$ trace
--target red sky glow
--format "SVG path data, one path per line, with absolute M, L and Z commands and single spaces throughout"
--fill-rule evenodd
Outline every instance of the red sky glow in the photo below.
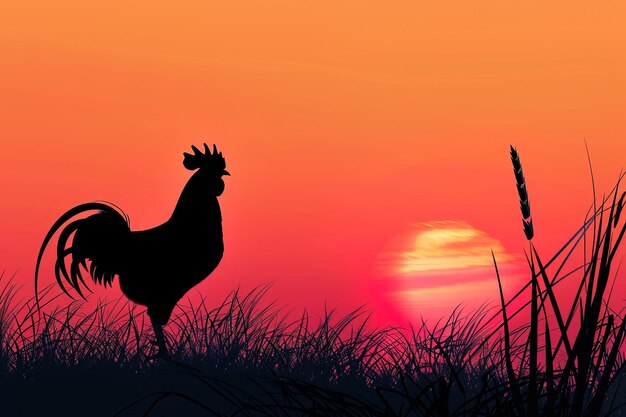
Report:
M 589 145 L 598 194 L 609 191 L 624 165 L 626 154 L 626 5 L 621 2 L 453 2 L 254 1 L 202 2 L 59 2 L 26 1 L 3 4 L 0 16 L 0 197 L 0 269 L 15 275 L 25 297 L 31 296 L 36 255 L 45 233 L 60 214 L 79 203 L 107 199 L 125 210 L 134 229 L 151 228 L 167 220 L 190 173 L 182 167 L 182 153 L 205 142 L 219 145 L 231 173 L 221 200 L 226 251 L 219 269 L 194 290 L 214 302 L 239 285 L 244 291 L 273 281 L 269 297 L 295 311 L 323 312 L 325 304 L 345 312 L 364 304 L 375 310 L 383 324 L 445 314 L 461 301 L 473 306 L 498 295 L 491 255 L 493 249 L 504 273 L 506 291 L 512 291 L 525 272 L 525 241 L 508 146 L 517 146 L 527 179 L 538 250 L 548 258 L 582 223 L 593 196 L 584 141 Z M 42 285 L 53 283 L 50 252 L 43 261 Z M 97 288 L 93 298 L 119 296 L 119 291 Z M 625 293 L 626 283 L 619 281 L 615 293 Z

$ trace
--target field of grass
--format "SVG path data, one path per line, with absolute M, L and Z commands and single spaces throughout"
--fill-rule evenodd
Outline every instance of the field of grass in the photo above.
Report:
M 532 243 L 535 238 L 525 182 L 518 155 L 512 150 L 528 247 L 529 276 L 525 286 L 511 299 L 501 298 L 501 305 L 468 313 L 458 309 L 434 324 L 414 323 L 413 329 L 375 328 L 369 325 L 367 312 L 359 310 L 341 318 L 331 311 L 322 317 L 310 317 L 306 312 L 296 319 L 265 303 L 268 287 L 260 287 L 245 295 L 236 290 L 216 309 L 202 303 L 178 307 L 167 329 L 172 362 L 152 358 L 156 350 L 150 326 L 141 311 L 124 301 L 101 305 L 91 311 L 76 301 L 64 309 L 50 310 L 47 305 L 55 298 L 50 288 L 43 293 L 41 310 L 36 308 L 33 300 L 19 302 L 10 278 L 0 279 L 0 398 L 3 416 L 77 415 L 116 416 L 571 416 L 621 415 L 626 412 L 626 380 L 623 344 L 626 331 L 624 311 L 615 311 L 609 303 L 613 282 L 619 275 L 619 248 L 626 230 L 623 213 L 625 195 L 617 184 L 607 198 L 593 202 L 585 222 L 553 257 L 543 258 Z M 565 301 L 558 292 L 563 281 L 579 286 L 574 299 Z M 501 280 L 494 257 L 494 286 Z

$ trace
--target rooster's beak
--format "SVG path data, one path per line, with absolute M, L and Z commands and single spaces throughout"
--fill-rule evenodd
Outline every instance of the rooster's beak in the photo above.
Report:
M 230 173 L 228 171 L 224 170 L 223 171 L 222 175 L 230 176 Z

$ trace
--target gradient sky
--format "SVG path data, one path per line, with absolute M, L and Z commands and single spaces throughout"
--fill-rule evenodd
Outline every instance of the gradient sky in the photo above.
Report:
M 30 294 L 37 250 L 51 223 L 70 206 L 93 200 L 113 201 L 129 214 L 133 228 L 146 229 L 167 220 L 190 173 L 182 167 L 182 154 L 191 144 L 216 143 L 223 152 L 232 175 L 221 198 L 227 252 L 218 270 L 198 288 L 202 293 L 219 297 L 238 284 L 244 289 L 275 281 L 272 293 L 280 305 L 321 311 L 325 302 L 344 310 L 366 303 L 381 312 L 395 311 L 403 317 L 439 313 L 464 300 L 496 296 L 494 271 L 482 264 L 485 249 L 494 248 L 510 271 L 509 284 L 514 285 L 526 247 L 507 147 L 517 145 L 527 177 L 538 247 L 547 256 L 580 225 L 592 196 L 584 140 L 589 146 L 599 192 L 608 191 L 626 161 L 626 7 L 623 2 L 503 2 L 479 1 L 402 1 L 387 3 L 316 1 L 128 2 L 9 1 L 0 5 L 0 196 L 0 268 L 25 283 L 24 294 Z M 438 266 L 435 272 L 401 276 L 386 265 L 390 256 L 427 257 Z M 437 248 L 419 246 L 422 232 L 444 225 Z M 463 265 L 463 258 L 478 252 L 479 264 Z M 42 281 L 52 282 L 50 268 Z

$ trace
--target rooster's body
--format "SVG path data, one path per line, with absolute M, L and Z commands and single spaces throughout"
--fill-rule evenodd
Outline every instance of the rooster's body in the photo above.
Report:
M 153 324 L 161 353 L 165 354 L 162 326 L 166 324 L 175 306 L 184 294 L 208 276 L 219 264 L 224 250 L 221 212 L 217 198 L 224 190 L 223 175 L 229 175 L 225 168 L 225 161 L 215 147 L 212 155 L 205 144 L 205 154 L 200 153 L 194 146 L 194 155 L 185 154 L 184 167 L 193 170 L 198 169 L 185 186 L 172 215 L 168 221 L 154 228 L 141 231 L 131 231 L 127 217 L 113 205 L 99 202 L 80 205 L 70 210 L 58 219 L 44 240 L 37 262 L 35 280 L 36 286 L 39 267 L 44 250 L 55 232 L 63 226 L 58 239 L 55 273 L 59 285 L 69 295 L 63 283 L 63 279 L 82 296 L 80 283 L 85 284 L 81 272 L 81 266 L 89 272 L 95 282 L 109 286 L 116 275 L 119 279 L 121 290 L 129 299 L 148 308 L 147 312 Z M 90 216 L 69 222 L 78 215 L 92 211 L 97 211 Z M 67 270 L 65 258 L 71 254 L 70 270 Z M 71 246 L 66 245 L 72 235 Z

